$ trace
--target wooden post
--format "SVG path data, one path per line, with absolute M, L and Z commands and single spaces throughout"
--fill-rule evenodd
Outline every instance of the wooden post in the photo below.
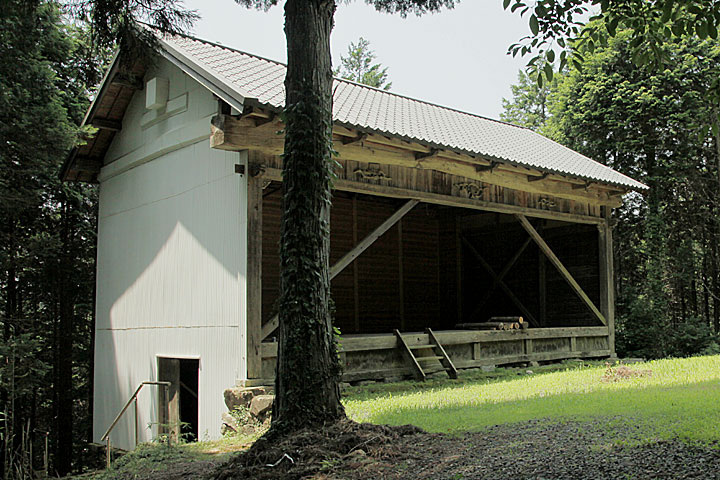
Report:
M 539 299 L 539 316 L 538 320 L 541 327 L 546 325 L 547 309 L 547 297 L 546 276 L 547 278 L 546 269 L 546 258 L 542 250 L 538 249 L 538 269 Z
M 248 155 L 247 196 L 247 266 L 246 289 L 246 325 L 247 379 L 261 378 L 262 370 L 261 343 L 262 339 L 262 200 L 262 176 L 252 176 L 253 169 L 251 165 L 258 154 L 249 150 Z
M 360 303 L 359 280 L 359 271 L 358 262 L 353 262 L 353 284 L 354 306 L 354 325 L 356 333 L 360 333 L 361 329 L 360 322 Z M 358 226 L 357 222 L 358 218 L 357 205 L 357 194 L 354 194 L 352 198 L 352 215 L 353 245 L 357 245 L 358 241 Z
M 463 301 L 462 280 L 463 275 L 462 260 L 463 262 L 462 253 L 463 248 L 461 238 L 462 238 L 462 234 L 459 216 L 455 215 L 455 233 L 456 263 L 457 268 L 456 271 L 456 287 L 457 323 L 463 323 Z
M 605 223 L 598 225 L 599 233 L 599 268 L 600 290 L 600 308 L 607 321 L 609 349 L 614 357 L 615 355 L 615 328 L 614 269 L 613 247 L 612 232 L 610 225 L 611 209 L 608 207 L 603 207 L 603 212 L 605 219 Z
M 400 326 L 400 330 L 404 332 L 406 325 L 405 319 L 404 290 L 404 270 L 403 261 L 404 263 L 403 254 L 403 239 L 402 218 L 398 222 L 398 270 L 399 292 L 399 304 Z

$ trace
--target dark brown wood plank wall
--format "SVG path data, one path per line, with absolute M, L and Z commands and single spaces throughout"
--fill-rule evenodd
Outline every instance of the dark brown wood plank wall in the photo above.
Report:
M 454 209 L 443 207 L 440 215 L 436 206 L 421 204 L 402 219 L 402 245 L 403 295 L 400 295 L 399 230 L 397 224 L 384 234 L 356 260 L 358 274 L 357 285 L 359 330 L 356 325 L 354 268 L 351 264 L 332 281 L 332 290 L 335 312 L 335 324 L 343 333 L 386 333 L 401 327 L 401 297 L 404 301 L 405 330 L 421 330 L 427 327 L 448 328 L 455 324 L 457 302 L 455 297 L 456 267 Z M 334 193 L 331 215 L 331 265 L 353 247 L 353 198 L 355 195 L 357 239 L 361 240 L 395 212 L 405 201 L 339 192 Z M 263 322 L 269 321 L 274 314 L 279 280 L 278 245 L 280 234 L 281 193 L 274 182 L 265 191 L 263 206 L 263 286 L 262 290 Z M 441 314 L 440 297 L 448 306 L 442 309 L 445 313 Z M 447 315 L 452 321 L 448 324 L 441 319 Z M 444 223 L 444 230 L 439 228 L 440 217 Z
M 537 227 L 548 244 L 592 301 L 599 305 L 599 273 L 597 228 L 590 226 L 571 224 L 542 231 L 541 222 L 536 222 Z M 477 311 L 478 304 L 493 282 L 485 269 L 464 248 L 463 255 L 463 302 L 464 322 L 483 321 L 492 316 L 523 315 L 521 311 L 500 288 L 496 288 L 481 309 Z M 593 326 L 599 323 L 553 266 L 546 262 L 545 268 L 546 276 L 546 320 L 542 327 Z M 463 233 L 498 274 L 507 262 L 522 245 L 528 234 L 518 225 L 506 223 L 467 229 Z M 509 288 L 534 315 L 538 320 L 542 319 L 539 274 L 539 259 L 542 254 L 534 243 L 527 247 L 503 280 Z
M 400 282 L 400 250 L 398 226 L 393 226 L 357 259 L 357 284 L 351 264 L 332 281 L 332 293 L 335 306 L 335 323 L 343 333 L 386 333 L 397 327 L 414 332 L 425 328 L 450 329 L 458 322 L 458 276 L 456 218 L 469 214 L 461 209 L 420 204 L 402 219 L 402 282 Z M 357 239 L 361 240 L 396 211 L 404 201 L 335 191 L 331 216 L 331 264 L 354 247 L 353 228 L 357 229 Z M 568 224 L 560 227 L 556 225 L 542 232 L 543 237 L 593 301 L 599 304 L 599 277 L 597 228 L 593 226 Z M 462 301 L 463 321 L 481 321 L 493 316 L 522 315 L 518 307 L 497 287 L 482 308 L 473 318 L 478 302 L 492 285 L 491 277 L 468 252 L 462 251 Z M 465 228 L 464 233 L 498 274 L 528 238 L 520 225 L 501 214 L 486 214 L 494 220 Z M 279 267 L 277 254 L 280 230 L 281 193 L 278 184 L 274 183 L 265 190 L 263 210 L 263 320 L 268 321 L 275 313 L 274 304 L 278 294 Z M 546 327 L 597 325 L 596 320 L 555 269 L 548 263 L 546 272 Z M 539 249 L 531 242 L 503 280 L 529 310 L 540 319 Z M 353 197 L 355 197 L 357 225 L 353 226 Z M 359 311 L 354 311 L 357 294 Z M 541 229 L 541 221 L 534 222 Z

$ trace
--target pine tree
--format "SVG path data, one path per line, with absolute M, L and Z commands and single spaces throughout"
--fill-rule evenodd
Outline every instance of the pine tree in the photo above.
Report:
M 375 53 L 369 48 L 370 42 L 361 37 L 357 43 L 351 42 L 348 48 L 347 56 L 342 56 L 341 61 L 342 67 L 335 72 L 336 77 L 338 74 L 341 78 L 384 90 L 390 90 L 392 83 L 388 81 L 388 67 L 383 68 L 380 63 L 373 63 L 376 57 Z

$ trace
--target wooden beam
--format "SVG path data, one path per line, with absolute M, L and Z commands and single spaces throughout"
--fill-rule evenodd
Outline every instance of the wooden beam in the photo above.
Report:
M 602 225 L 598 225 L 599 234 L 598 239 L 599 252 L 600 292 L 600 308 L 607 321 L 607 325 L 609 330 L 609 348 L 615 355 L 615 303 L 614 272 L 614 261 L 612 231 L 610 226 L 611 214 L 610 208 L 603 212 L 606 218 L 606 222 Z
M 343 145 L 350 145 L 355 143 L 359 143 L 367 139 L 368 135 L 369 134 L 360 134 L 360 135 L 350 138 L 344 138 L 341 140 Z
M 427 152 L 416 152 L 414 155 L 416 160 L 422 160 L 438 156 L 440 150 L 436 148 L 432 148 Z
M 247 175 L 247 284 L 246 303 L 247 329 L 246 334 L 247 360 L 247 378 L 261 378 L 262 368 L 261 344 L 263 339 L 262 331 L 262 205 L 263 201 L 262 190 L 263 177 L 259 176 Z M 248 157 L 251 162 L 259 154 L 250 151 Z
M 398 298 L 399 304 L 400 330 L 404 331 L 406 327 L 405 316 L 404 278 L 404 267 L 403 244 L 403 238 L 402 219 L 400 219 L 397 224 L 398 228 L 398 283 L 399 293 Z
M 143 90 L 144 86 L 143 77 L 129 73 L 122 73 L 122 72 L 114 75 L 110 83 L 110 84 L 132 89 L 133 90 Z
M 606 318 L 582 289 L 552 250 L 524 215 L 518 214 L 516 216 L 522 225 L 551 262 L 557 269 L 569 285 L 586 305 L 595 315 L 599 319 L 603 325 L 607 325 Z
M 413 207 L 419 203 L 419 200 L 413 199 L 408 201 L 402 206 L 392 215 L 366 237 L 349 252 L 339 259 L 330 269 L 330 276 L 331 280 L 368 248 L 381 236 L 407 214 Z
M 584 182 L 556 175 L 550 175 L 540 181 L 528 182 L 527 169 L 498 163 L 497 161 L 488 162 L 469 155 L 417 145 L 395 139 L 388 139 L 382 135 L 368 134 L 363 142 L 342 143 L 349 137 L 354 138 L 359 134 L 342 126 L 334 125 L 333 130 L 334 147 L 340 155 L 340 159 L 433 170 L 523 191 L 552 195 L 573 200 L 580 200 L 597 204 L 616 206 L 621 204 L 621 199 L 609 198 L 605 191 L 591 192 L 572 189 L 573 185 Z M 211 122 L 211 147 L 230 151 L 251 150 L 259 150 L 267 154 L 282 155 L 284 148 L 284 136 L 276 134 L 282 127 L 282 122 L 269 122 L 276 127 L 262 131 L 256 129 L 250 118 L 239 119 L 226 115 L 216 115 Z M 418 163 L 418 153 L 422 161 Z
M 411 199 L 404 204 L 392 215 L 341 258 L 330 268 L 330 279 L 331 281 L 368 248 L 382 235 L 393 226 L 415 206 L 419 203 L 419 200 Z M 262 340 L 266 338 L 278 327 L 279 323 L 278 315 L 276 315 L 262 327 Z
M 415 198 L 427 203 L 509 214 L 516 214 L 520 213 L 532 217 L 559 220 L 567 222 L 597 225 L 605 222 L 602 218 L 523 207 L 455 196 L 432 193 L 355 181 L 336 179 L 332 182 L 335 190 L 395 198 L 411 199 Z M 275 168 L 264 167 L 263 175 L 270 180 L 277 181 L 282 181 L 282 170 Z
M 493 280 L 493 283 L 490 288 L 486 290 L 482 298 L 478 303 L 471 316 L 471 319 L 483 307 L 500 283 L 517 261 L 522 254 L 533 240 L 528 237 L 521 247 L 517 250 L 511 259 L 507 262 L 503 268 L 498 274 L 497 278 Z
M 540 175 L 528 175 L 527 180 L 529 182 L 534 182 L 546 179 L 547 178 L 549 174 L 547 172 Z M 571 187 L 575 188 L 575 184 Z
M 608 328 L 600 326 L 591 327 L 536 328 L 517 330 L 455 330 L 433 331 L 443 346 L 479 343 L 483 344 L 501 342 L 515 342 L 527 339 L 534 340 L 540 339 L 580 337 L 585 338 L 602 338 L 608 336 Z M 390 333 L 382 334 L 358 335 L 342 335 L 339 350 L 343 352 L 351 352 L 381 350 L 391 350 L 397 348 L 397 340 L 394 334 Z M 427 345 L 429 341 L 428 333 L 418 332 L 416 333 L 404 333 L 403 338 L 409 346 Z M 263 358 L 271 358 L 277 356 L 278 343 L 265 342 L 262 346 Z
M 74 159 L 72 165 L 72 170 L 87 172 L 93 174 L 99 174 L 102 167 L 103 160 L 104 159 L 77 155 Z
M 500 165 L 500 162 L 495 161 L 491 161 L 488 165 L 477 165 L 475 168 L 476 172 L 491 172 Z
M 463 237 L 462 240 L 472 254 L 488 272 L 494 280 L 501 288 L 511 300 L 518 307 L 529 322 L 535 326 L 539 325 L 538 324 L 533 315 L 509 288 L 502 279 L 500 279 L 491 266 L 480 254 L 475 248 L 467 239 Z
M 122 125 L 121 121 L 107 119 L 93 118 L 91 122 L 90 122 L 93 127 L 100 129 L 118 132 L 122 129 Z

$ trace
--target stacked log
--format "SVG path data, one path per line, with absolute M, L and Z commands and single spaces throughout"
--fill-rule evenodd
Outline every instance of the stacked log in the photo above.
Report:
M 461 323 L 456 325 L 456 328 L 460 329 L 477 330 L 502 330 L 525 329 L 529 327 L 528 323 L 524 321 L 523 317 L 519 316 L 499 316 L 495 317 L 490 317 L 488 321 L 477 323 Z

